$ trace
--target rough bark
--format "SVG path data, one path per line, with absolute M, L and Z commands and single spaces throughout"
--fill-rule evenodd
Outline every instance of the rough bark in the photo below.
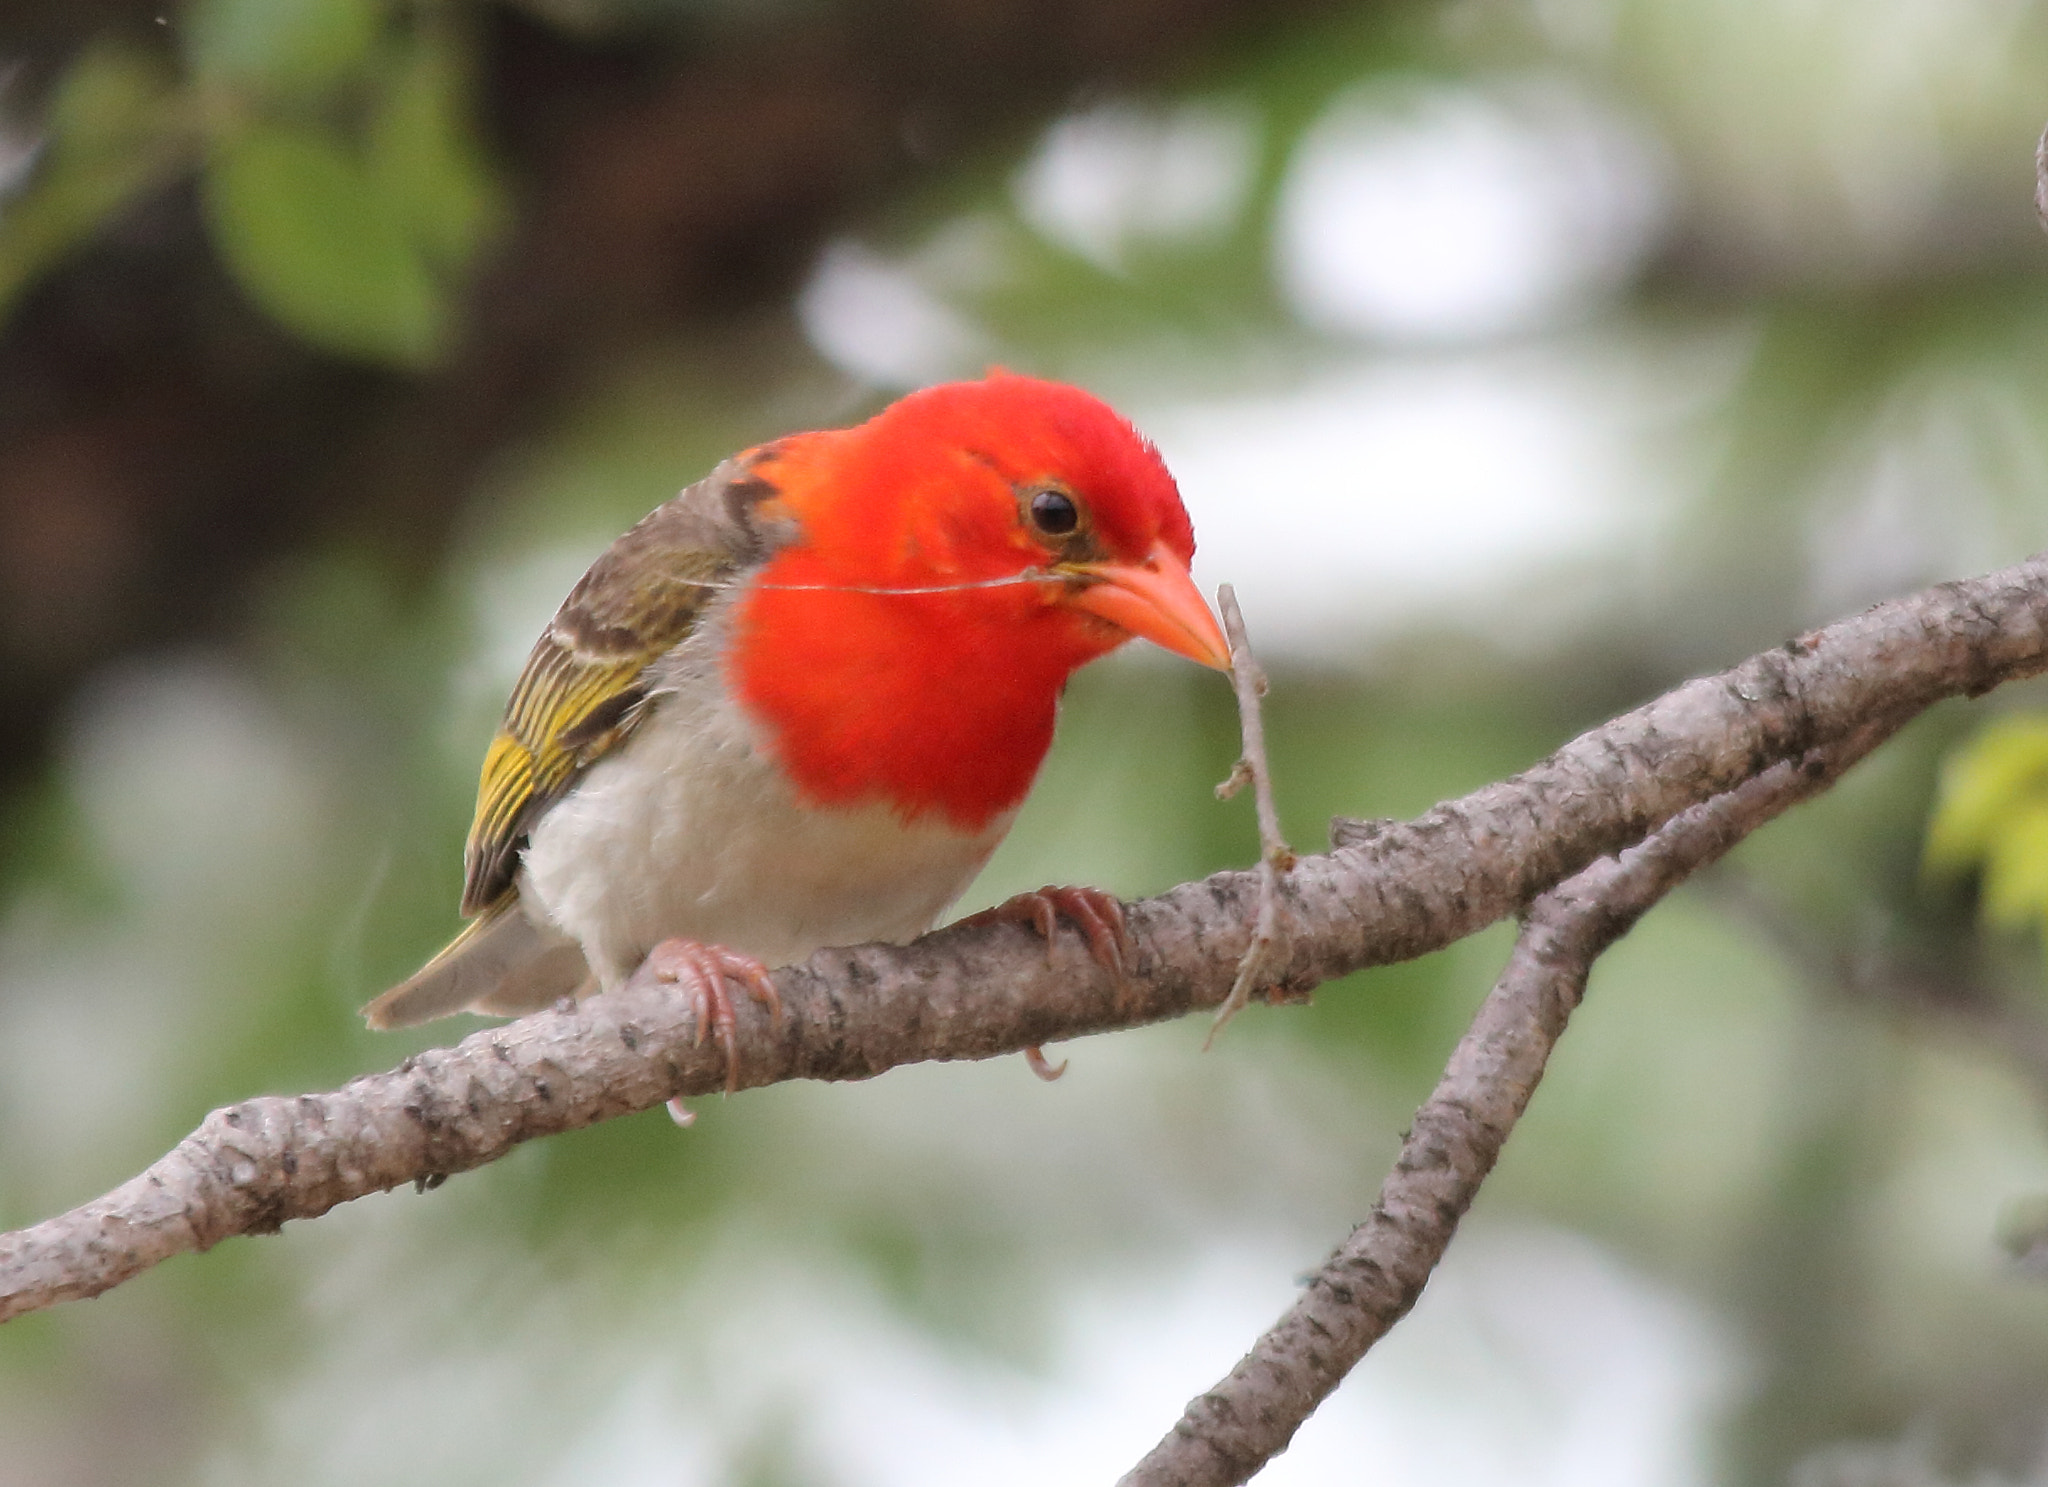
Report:
M 1401 824 L 1337 822 L 1335 851 L 1301 858 L 1282 882 L 1293 931 L 1276 980 L 1294 993 L 1363 967 L 1420 955 L 1481 928 L 1692 808 L 1783 764 L 1840 751 L 1870 728 L 1894 726 L 1944 696 L 1971 695 L 2048 667 L 2048 556 L 1982 578 L 1935 587 L 1811 633 L 1716 676 L 1693 681 L 1569 743 L 1530 770 Z M 684 1000 L 637 981 L 617 993 L 489 1030 L 328 1094 L 257 1098 L 218 1112 L 150 1170 L 80 1209 L 0 1238 L 0 1318 L 99 1293 L 172 1255 L 316 1215 L 354 1197 L 481 1166 L 525 1141 L 725 1086 L 727 1070 L 715 1045 L 702 1044 Z M 1228 993 L 1258 912 L 1259 876 L 1227 871 L 1129 907 L 1134 959 L 1121 986 L 1071 933 L 1046 948 L 1029 929 L 1003 923 L 953 927 L 906 946 L 829 950 L 774 976 L 787 1015 L 778 1029 L 755 1007 L 740 1007 L 740 1086 L 797 1078 L 861 1079 L 908 1061 L 983 1057 L 1219 1005 Z
M 1688 809 L 1618 858 L 1603 858 L 1534 901 L 1504 970 L 1454 1052 L 1437 1087 L 1418 1112 L 1368 1217 L 1309 1281 L 1300 1298 L 1222 1381 L 1190 1403 L 1180 1421 L 1121 1482 L 1119 1487 L 1237 1487 L 1288 1445 L 1297 1429 L 1358 1362 L 1414 1305 L 1528 1104 L 1598 958 L 1673 888 L 1793 804 L 1823 790 L 1897 726 L 1886 719 L 1835 746 L 1774 766 L 1730 792 Z

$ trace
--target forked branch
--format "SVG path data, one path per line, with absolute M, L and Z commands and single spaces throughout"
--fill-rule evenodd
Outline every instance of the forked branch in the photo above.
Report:
M 1928 589 L 1801 637 L 1716 676 L 1690 682 L 1572 741 L 1525 772 L 1404 822 L 1339 823 L 1333 851 L 1301 857 L 1280 883 L 1290 930 L 1260 978 L 1294 989 L 1438 948 L 1510 914 L 1529 910 L 1514 960 L 1446 1079 L 1494 1112 L 1469 1130 L 1444 1127 L 1433 1104 L 1418 1119 L 1412 1153 L 1318 1295 L 1351 1287 L 1366 1303 L 1346 1335 L 1369 1342 L 1406 1309 L 1434 1257 L 1414 1221 L 1417 1205 L 1461 1212 L 1522 1105 L 1593 954 L 1662 891 L 1697 833 L 1739 832 L 1825 780 L 1874 738 L 1935 702 L 2048 670 L 2048 559 L 2036 558 L 1982 578 Z M 103 1292 L 173 1255 L 318 1215 L 355 1197 L 470 1169 L 501 1157 L 521 1142 L 724 1087 L 727 1069 L 716 1047 L 699 1046 L 685 1000 L 634 987 L 487 1030 L 330 1093 L 253 1099 L 219 1112 L 136 1179 L 70 1212 L 0 1238 L 0 1319 Z M 741 1006 L 739 1084 L 868 1077 L 905 1061 L 984 1057 L 1223 1004 L 1252 942 L 1263 894 L 1259 872 L 1223 872 L 1128 908 L 1133 958 L 1120 984 L 1070 935 L 1053 948 L 1015 924 L 958 925 L 909 945 L 825 951 L 774 976 L 787 1015 L 778 1030 L 755 1007 Z M 1283 1442 L 1356 1352 L 1338 1351 L 1280 1391 L 1265 1439 Z M 1223 1433 L 1200 1449 L 1216 1462 L 1243 1463 L 1268 1448 Z M 1318 1312 L 1272 1344 L 1281 1360 L 1314 1354 Z M 1597 864 L 1717 797 L 1619 866 Z
M 1306 1285 L 1300 1298 L 1220 1383 L 1191 1402 L 1173 1430 L 1125 1477 L 1119 1487 L 1237 1487 L 1284 1448 L 1307 1417 L 1368 1351 L 1413 1306 L 1533 1094 L 1551 1051 L 1583 996 L 1592 964 L 1671 889 L 1788 807 L 1824 789 L 1893 731 L 1899 720 L 1885 719 L 1799 761 L 1783 761 L 1735 789 L 1680 814 L 1638 847 L 1591 865 L 1532 903 L 1505 968 L 1416 1118 L 1369 1214 Z

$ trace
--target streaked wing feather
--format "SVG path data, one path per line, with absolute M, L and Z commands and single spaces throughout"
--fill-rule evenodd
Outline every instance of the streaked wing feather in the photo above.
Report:
M 581 662 L 556 644 L 551 633 L 543 638 L 513 694 L 509 715 L 488 749 L 480 780 L 477 809 L 466 848 L 465 912 L 474 913 L 496 901 L 512 883 L 517 853 L 534 820 L 569 788 L 578 774 L 626 736 L 635 720 L 634 709 L 646 695 L 641 679 L 647 665 L 687 635 L 687 626 L 664 643 L 652 634 L 646 658 L 611 664 Z
M 778 532 L 760 525 L 755 508 L 772 489 L 740 468 L 729 465 L 652 513 L 602 555 L 570 594 L 528 657 L 484 761 L 475 816 L 465 851 L 464 913 L 474 915 L 492 906 L 514 885 L 518 854 L 534 821 L 572 786 L 579 775 L 631 734 L 648 696 L 647 668 L 691 633 L 707 605 L 733 575 L 760 561 Z

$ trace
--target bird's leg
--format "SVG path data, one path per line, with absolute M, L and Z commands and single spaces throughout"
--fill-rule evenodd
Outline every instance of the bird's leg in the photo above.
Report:
M 1092 958 L 1112 975 L 1118 1006 L 1121 1011 L 1129 987 L 1127 968 L 1131 946 L 1121 900 L 1099 888 L 1048 886 L 1035 891 L 1022 893 L 967 918 L 966 923 L 1015 922 L 1032 926 L 1046 942 L 1049 956 L 1061 912 L 1081 928 Z M 1036 1044 L 1024 1051 L 1032 1073 L 1048 1081 L 1059 1078 L 1068 1065 L 1050 1063 Z
M 778 1026 L 783 1016 L 781 1001 L 765 964 L 756 958 L 715 945 L 683 939 L 662 940 L 648 955 L 640 973 L 683 988 L 693 1003 L 696 1015 L 696 1044 L 701 1047 L 708 1027 L 713 1032 L 727 1060 L 727 1092 L 737 1090 L 738 1067 L 732 985 L 736 980 L 754 1000 L 766 1006 Z

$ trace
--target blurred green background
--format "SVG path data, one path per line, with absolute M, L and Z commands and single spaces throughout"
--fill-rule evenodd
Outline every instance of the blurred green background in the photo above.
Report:
M 787 429 L 856 419 L 904 388 L 997 364 L 1086 383 L 1134 416 L 1178 471 L 1202 543 L 1197 576 L 1235 582 L 1274 681 L 1268 724 L 1287 829 L 1315 847 L 1329 815 L 1406 815 L 1517 769 L 1617 710 L 1883 596 L 2048 547 L 2048 250 L 2031 210 L 2033 142 L 2048 114 L 2048 7 L 2019 0 L 1463 0 L 1342 4 L 1113 0 L 1090 6 L 932 0 L 204 0 L 0 7 L 0 1227 L 45 1218 L 130 1176 L 223 1102 L 337 1084 L 463 1028 L 372 1036 L 354 1012 L 450 933 L 480 752 L 533 633 L 609 537 L 734 448 Z M 1077 1043 L 1055 1087 L 1010 1060 L 706 1101 L 686 1133 L 659 1112 L 527 1148 L 492 1168 L 168 1264 L 109 1295 L 0 1329 L 0 1484 L 1013 1484 L 1112 1481 L 1230 1364 L 1367 1205 L 1408 1118 L 1507 949 L 1500 928 L 1445 953 L 1324 988 L 1311 1009 L 1252 1010 L 1205 1056 L 1197 1023 Z M 2048 747 L 2023 687 L 1933 712 L 1846 782 L 1661 909 L 1604 961 L 1533 1108 L 1424 1301 L 1259 1480 L 1301 1484 L 1883 1487 L 2048 1482 L 2048 1287 L 2021 1261 L 2048 1194 L 2048 1001 L 2037 934 L 2048 905 Z M 1141 894 L 1256 855 L 1249 803 L 1212 800 L 1236 750 L 1227 686 L 1159 655 L 1128 654 L 1079 677 L 1038 793 L 964 909 L 1052 880 Z

